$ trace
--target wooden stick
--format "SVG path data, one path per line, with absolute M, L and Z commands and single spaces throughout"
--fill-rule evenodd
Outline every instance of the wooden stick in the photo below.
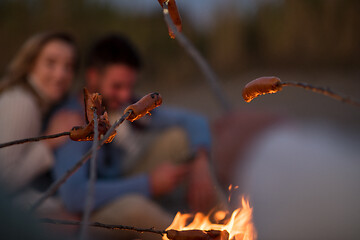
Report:
M 147 229 L 132 227 L 133 226 L 115 225 L 105 224 L 97 222 L 92 222 L 94 223 L 88 223 L 88 226 L 96 227 L 100 228 L 104 228 L 112 230 L 127 230 L 134 231 L 142 233 L 148 232 L 161 235 L 163 236 L 166 232 L 164 231 L 156 230 L 153 228 L 147 228 Z M 45 218 L 42 218 L 38 220 L 42 223 L 54 224 L 69 225 L 78 226 L 84 223 L 77 221 L 61 220 Z
M 229 240 L 229 233 L 225 230 L 196 230 L 198 229 L 190 230 L 168 230 L 166 231 L 156 230 L 153 228 L 137 228 L 132 226 L 118 225 L 105 224 L 97 222 L 89 223 L 88 222 L 87 226 L 102 228 L 113 230 L 126 230 L 135 231 L 141 233 L 146 233 L 144 232 L 158 234 L 162 236 L 166 235 L 170 240 Z M 46 218 L 42 218 L 38 220 L 42 223 L 67 225 L 78 226 L 84 224 L 84 223 L 78 221 L 62 220 L 52 219 Z
M 96 160 L 97 150 L 99 139 L 98 122 L 98 118 L 96 109 L 95 108 L 93 113 L 94 117 L 93 119 L 94 123 L 94 138 L 92 146 L 92 155 L 90 161 L 90 177 L 88 186 L 88 190 L 85 202 L 85 208 L 82 220 L 82 223 L 80 233 L 80 239 L 83 240 L 87 239 L 87 230 L 91 212 L 92 212 L 94 199 L 95 190 L 96 174 Z
M 178 31 L 169 14 L 168 3 L 164 1 L 163 8 L 163 13 L 165 21 L 175 36 L 175 38 L 178 42 L 193 59 L 203 73 L 215 96 L 221 105 L 222 108 L 226 111 L 231 110 L 231 106 L 230 102 L 225 95 L 219 83 L 219 81 L 216 75 L 205 59 L 190 41 L 186 37 L 184 34 Z
M 63 133 L 59 133 L 51 135 L 42 136 L 29 138 L 12 141 L 0 144 L 0 148 L 2 148 L 18 144 L 21 144 L 29 142 L 35 142 L 43 140 L 56 138 L 64 136 L 70 135 L 70 132 L 61 132 Z
M 57 191 L 62 184 L 66 182 L 68 178 L 74 174 L 80 167 L 84 165 L 92 153 L 92 149 L 90 149 L 79 161 L 60 178 L 51 185 L 47 190 L 32 206 L 30 210 L 33 211 L 37 209 L 43 202 Z M 100 148 L 110 136 L 115 129 L 132 113 L 132 111 L 128 111 L 119 119 L 115 122 L 107 132 L 105 135 L 97 145 L 97 148 Z
M 327 96 L 339 101 L 352 105 L 359 107 L 360 107 L 360 102 L 358 102 L 354 100 L 347 96 L 342 96 L 339 94 L 332 91 L 331 89 L 319 87 L 316 87 L 306 83 L 294 82 L 284 82 L 280 84 L 283 86 L 292 86 L 301 88 Z

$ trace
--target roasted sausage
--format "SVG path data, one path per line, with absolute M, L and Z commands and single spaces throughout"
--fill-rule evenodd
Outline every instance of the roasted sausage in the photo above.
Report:
M 84 126 L 77 126 L 72 128 L 70 132 L 70 139 L 74 141 L 93 141 L 94 137 L 94 123 L 92 120 L 88 125 Z M 98 128 L 99 132 L 99 139 L 104 135 L 105 135 L 107 131 L 110 127 L 108 126 L 104 126 L 104 122 L 100 121 L 99 122 Z M 109 143 L 113 140 L 116 135 L 116 131 L 114 131 L 105 142 L 105 143 Z
M 149 93 L 142 98 L 137 102 L 136 103 L 129 106 L 125 109 L 124 114 L 129 111 L 131 111 L 131 114 L 126 119 L 132 122 L 146 115 L 147 114 L 151 115 L 150 112 L 151 111 L 162 104 L 162 98 L 160 94 L 158 93 Z
M 108 118 L 107 112 L 102 104 L 102 96 L 97 93 L 89 93 L 85 87 L 84 90 L 84 94 L 85 116 L 85 121 L 87 125 L 83 126 L 77 126 L 71 129 L 70 134 L 70 139 L 74 141 L 92 141 L 94 138 L 94 120 L 93 122 L 94 115 L 94 111 L 96 111 L 98 118 L 98 122 L 99 140 L 104 135 L 105 135 L 109 128 L 110 128 L 110 124 Z M 115 130 L 111 135 L 104 143 L 108 143 L 112 141 L 116 134 Z
M 178 11 L 177 6 L 175 0 L 169 0 L 168 5 L 169 14 L 174 24 L 179 32 L 183 31 L 182 30 L 182 23 L 180 15 Z M 169 27 L 169 34 L 171 38 L 175 38 L 175 36 L 172 30 Z M 158 0 L 159 4 L 160 2 L 161 7 L 163 7 L 163 4 L 168 0 Z
M 244 88 L 242 94 L 243 97 L 246 102 L 249 102 L 255 98 L 260 95 L 271 93 L 275 93 L 283 89 L 282 88 L 282 87 L 280 79 L 276 77 L 260 77 L 248 83 Z
M 92 122 L 85 126 L 76 126 L 71 129 L 70 134 L 70 139 L 74 141 L 92 141 L 94 136 L 94 130 L 93 132 L 94 125 L 93 120 Z

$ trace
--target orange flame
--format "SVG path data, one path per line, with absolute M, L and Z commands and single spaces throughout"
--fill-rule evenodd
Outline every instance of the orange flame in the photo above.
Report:
M 241 204 L 242 206 L 234 211 L 231 216 L 227 223 L 219 223 L 223 221 L 227 214 L 223 211 L 218 211 L 213 213 L 213 217 L 218 223 L 213 223 L 210 219 L 210 214 L 206 216 L 201 213 L 196 213 L 191 223 L 187 224 L 193 216 L 190 214 L 182 214 L 178 212 L 174 219 L 172 223 L 166 230 L 195 230 L 193 229 L 202 230 L 221 230 L 219 231 L 226 230 L 229 234 L 229 240 L 252 240 L 256 239 L 256 231 L 252 221 L 252 209 L 248 201 L 242 198 Z M 162 240 L 168 240 L 165 234 Z

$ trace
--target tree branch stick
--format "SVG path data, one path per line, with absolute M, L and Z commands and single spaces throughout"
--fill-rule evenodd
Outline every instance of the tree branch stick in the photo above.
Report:
M 156 229 L 151 228 L 147 228 L 147 229 L 132 227 L 133 226 L 115 225 L 105 224 L 97 222 L 92 222 L 94 223 L 88 223 L 87 226 L 110 229 L 111 230 L 127 230 L 134 231 L 142 233 L 147 232 L 162 235 L 166 234 L 166 231 L 154 230 Z M 85 224 L 78 221 L 61 220 L 45 218 L 42 218 L 38 220 L 42 223 L 55 224 L 69 225 L 78 226 L 83 224 Z
M 79 161 L 60 178 L 51 185 L 47 190 L 33 205 L 30 210 L 33 211 L 37 209 L 43 202 L 57 191 L 62 184 L 66 182 L 68 178 L 74 174 L 80 167 L 84 165 L 92 153 L 92 149 L 90 149 Z M 122 116 L 122 117 L 115 122 L 107 132 L 105 135 L 97 145 L 97 148 L 100 148 L 118 126 L 130 115 L 132 111 L 131 110 L 127 112 Z
M 97 222 L 93 222 L 88 224 L 88 226 L 103 228 L 111 230 L 126 230 L 135 231 L 141 233 L 146 233 L 144 232 L 158 234 L 162 236 L 166 235 L 169 239 L 176 240 L 181 240 L 185 239 L 194 240 L 209 240 L 213 239 L 220 240 L 229 240 L 229 233 L 225 230 L 202 230 L 198 229 L 188 230 L 168 230 L 164 231 L 156 230 L 152 228 L 147 228 L 147 229 L 132 227 L 133 226 L 115 225 L 105 224 Z M 38 219 L 41 223 L 56 224 L 77 226 L 84 224 L 77 221 L 61 220 L 51 219 L 47 218 Z
M 82 223 L 80 233 L 80 238 L 81 240 L 85 240 L 87 237 L 87 232 L 90 215 L 92 211 L 93 207 L 95 190 L 96 174 L 96 162 L 97 150 L 99 139 L 98 140 L 99 135 L 98 126 L 98 117 L 95 109 L 93 115 L 94 113 L 94 119 L 93 117 L 94 125 L 94 138 L 92 146 L 92 155 L 90 161 L 90 177 L 88 185 L 88 190 L 85 203 L 85 208 L 82 220 Z
M 169 14 L 168 5 L 167 1 L 163 5 L 163 13 L 165 21 L 174 34 L 175 38 L 178 42 L 193 59 L 198 66 L 200 68 L 212 90 L 215 96 L 221 105 L 226 111 L 231 110 L 231 106 L 230 102 L 225 95 L 219 83 L 219 81 L 215 74 L 207 62 L 204 58 L 191 42 L 189 41 L 185 35 L 178 31 L 171 18 Z
M 301 88 L 327 96 L 342 102 L 360 107 L 360 102 L 358 102 L 354 100 L 349 97 L 342 96 L 338 94 L 327 88 L 317 87 L 311 85 L 306 83 L 292 82 L 284 82 L 280 84 L 283 86 L 292 86 Z
M 23 139 L 13 141 L 0 144 L 0 148 L 2 148 L 18 144 L 21 144 L 29 142 L 34 142 L 43 140 L 56 138 L 64 136 L 70 135 L 70 132 L 63 132 L 61 133 L 50 135 L 36 137 Z
M 194 61 L 198 66 L 203 74 L 215 97 L 218 101 L 221 107 L 224 112 L 229 112 L 233 107 L 224 92 L 216 75 L 210 66 L 205 59 L 197 49 L 186 36 L 182 33 L 178 31 L 171 18 L 169 14 L 168 6 L 168 2 L 164 2 L 163 7 L 163 13 L 165 22 L 172 31 L 175 36 L 175 38 L 181 47 L 192 57 Z M 210 164 L 210 171 L 213 179 L 216 185 L 219 185 L 219 182 L 215 174 L 214 165 L 213 159 L 211 159 Z M 223 199 L 227 199 L 222 191 L 221 198 Z

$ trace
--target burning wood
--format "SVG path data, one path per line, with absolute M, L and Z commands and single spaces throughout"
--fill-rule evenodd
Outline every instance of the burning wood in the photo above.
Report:
M 201 230 L 189 230 L 181 231 L 173 230 L 169 230 L 165 233 L 167 234 L 167 238 L 171 240 L 228 240 L 229 238 L 229 233 L 225 230 L 222 231 L 218 230 L 209 230 L 205 231 Z
M 178 213 L 175 217 L 173 223 L 165 230 L 156 230 L 152 228 L 137 228 L 132 226 L 116 225 L 105 224 L 97 222 L 91 223 L 87 223 L 88 226 L 110 229 L 117 230 L 129 230 L 144 233 L 144 232 L 158 234 L 162 236 L 164 240 L 242 240 L 255 240 L 257 236 L 256 231 L 252 222 L 252 209 L 247 201 L 243 198 L 241 202 L 242 206 L 234 211 L 229 219 L 226 218 L 226 212 L 222 211 L 214 212 L 214 217 L 216 222 L 222 222 L 220 223 L 213 223 L 210 219 L 210 215 L 205 216 L 198 212 L 193 219 L 191 215 Z M 39 220 L 44 223 L 74 225 L 81 225 L 82 223 L 78 221 L 74 221 L 50 219 L 44 219 Z M 188 223 L 191 218 L 192 222 Z
M 214 213 L 217 221 L 223 223 L 215 223 L 211 220 L 210 215 L 205 216 L 201 213 L 197 213 L 194 218 L 191 214 L 184 214 L 178 213 L 175 217 L 172 224 L 166 229 L 166 235 L 163 236 L 163 240 L 183 240 L 187 239 L 192 240 L 230 240 L 234 239 L 241 240 L 251 240 L 256 239 L 256 232 L 252 220 L 252 209 L 247 201 L 243 197 L 241 204 L 242 206 L 234 211 L 229 219 L 224 219 L 226 215 L 224 211 L 218 211 Z M 192 222 L 188 222 L 192 219 Z

